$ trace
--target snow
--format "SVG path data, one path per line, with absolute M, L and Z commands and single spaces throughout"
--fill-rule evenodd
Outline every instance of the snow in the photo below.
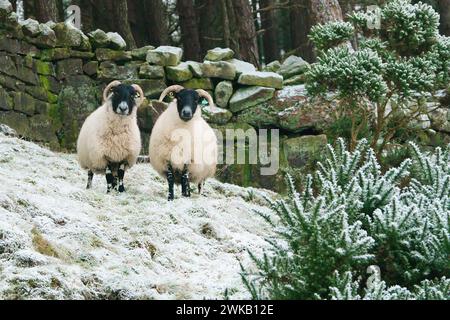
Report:
M 273 235 L 273 231 L 253 209 L 272 215 L 263 205 L 262 195 L 274 197 L 269 191 L 242 188 L 210 180 L 202 196 L 196 194 L 190 199 L 179 199 L 170 203 L 166 200 L 167 185 L 147 164 L 137 165 L 128 172 L 125 178 L 127 193 L 107 195 L 105 177 L 95 176 L 93 190 L 85 190 L 87 174 L 79 168 L 75 155 L 54 153 L 35 144 L 0 134 L 0 184 L 2 188 L 0 195 L 0 298 L 47 299 L 221 299 L 227 288 L 231 298 L 242 299 L 250 297 L 241 281 L 239 261 L 245 266 L 252 267 L 247 248 L 258 255 L 268 246 L 264 239 Z

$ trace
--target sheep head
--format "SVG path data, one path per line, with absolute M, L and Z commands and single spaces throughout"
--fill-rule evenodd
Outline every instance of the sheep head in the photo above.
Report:
M 139 107 L 143 102 L 145 98 L 143 91 L 140 86 L 135 84 L 131 85 L 125 85 L 118 81 L 113 81 L 106 87 L 104 91 L 103 96 L 105 103 L 109 98 L 111 101 L 112 110 L 118 115 L 127 116 L 132 114 L 134 107 Z
M 172 92 L 174 93 L 176 99 L 177 107 L 180 119 L 186 122 L 192 119 L 196 113 L 200 98 L 205 98 L 208 102 L 211 107 L 214 107 L 213 99 L 210 94 L 206 91 L 201 89 L 196 90 L 186 89 L 179 85 L 175 85 L 168 88 L 162 93 L 159 101 L 162 102 L 167 95 Z

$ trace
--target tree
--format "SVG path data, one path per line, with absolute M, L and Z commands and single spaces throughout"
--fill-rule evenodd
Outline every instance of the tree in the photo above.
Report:
M 311 43 L 308 37 L 311 27 L 311 21 L 308 4 L 308 0 L 290 0 L 290 24 L 291 46 L 290 50 L 294 53 L 300 55 L 301 57 L 309 62 L 313 62 L 315 58 L 315 54 Z
M 128 19 L 128 9 L 127 0 L 115 0 L 113 4 L 109 6 L 112 8 L 111 15 L 111 22 L 110 20 L 111 29 L 118 32 L 122 36 L 130 49 L 136 48 L 136 43 L 134 39 Z
M 197 22 L 197 18 L 196 14 L 193 0 L 177 0 L 177 11 L 179 15 L 180 23 L 181 35 L 184 51 L 184 55 L 186 60 L 200 61 L 201 57 L 201 50 L 199 34 Z
M 259 66 L 259 57 L 257 44 L 256 37 L 256 33 L 255 26 L 253 21 L 252 9 L 249 0 L 232 0 L 233 7 L 234 11 L 234 15 L 236 20 L 236 34 L 238 41 L 239 46 L 238 55 L 240 58 L 255 65 L 255 66 Z
M 259 0 L 261 16 L 261 25 L 263 29 L 263 45 L 265 62 L 268 63 L 272 61 L 280 59 L 280 52 L 278 44 L 277 35 L 277 29 L 276 27 L 277 23 L 275 14 L 274 10 L 275 4 L 275 0 Z
M 447 36 L 450 36 L 450 0 L 437 0 L 438 4 L 439 11 L 441 19 L 440 20 L 441 23 L 440 27 L 441 33 Z
M 308 0 L 309 5 L 308 9 L 311 16 L 311 25 L 322 24 L 333 21 L 342 21 L 343 19 L 342 11 L 338 0 Z
M 56 22 L 63 20 L 63 16 L 61 16 L 60 8 L 62 7 L 62 0 L 34 0 L 34 6 L 35 16 L 38 21 L 44 23 L 50 20 Z

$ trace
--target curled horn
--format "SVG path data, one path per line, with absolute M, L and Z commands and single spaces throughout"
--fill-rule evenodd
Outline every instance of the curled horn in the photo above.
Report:
M 174 92 L 178 92 L 184 89 L 185 88 L 179 85 L 173 85 L 164 90 L 159 99 L 159 102 L 163 102 L 164 99 L 169 93 Z
M 138 106 L 140 106 L 144 101 L 145 97 L 144 93 L 142 89 L 139 85 L 135 84 L 133 84 L 132 87 L 138 92 L 139 96 Z
M 207 99 L 208 103 L 211 108 L 214 108 L 215 106 L 213 99 L 210 94 L 206 91 L 202 89 L 197 89 L 199 90 L 196 90 L 200 97 Z
M 103 93 L 103 101 L 106 102 L 108 98 L 110 90 L 114 87 L 115 87 L 121 84 L 121 82 L 116 80 L 114 81 L 113 81 L 109 84 L 108 85 L 105 89 Z

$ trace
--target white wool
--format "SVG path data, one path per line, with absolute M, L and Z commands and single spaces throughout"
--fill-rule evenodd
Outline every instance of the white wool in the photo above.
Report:
M 110 100 L 108 101 L 91 114 L 86 120 L 81 129 L 77 143 L 78 161 L 83 169 L 89 169 L 96 173 L 103 173 L 107 166 L 108 162 L 114 163 L 127 162 L 127 168 L 132 167 L 136 162 L 141 150 L 141 141 L 140 132 L 137 123 L 137 112 L 138 106 L 134 108 L 132 114 L 128 116 L 122 116 L 114 113 Z
M 163 177 L 165 177 L 169 161 L 175 171 L 182 171 L 185 164 L 187 164 L 191 182 L 197 184 L 203 182 L 208 178 L 213 177 L 216 171 L 218 152 L 217 139 L 215 133 L 205 120 L 201 116 L 201 108 L 198 108 L 193 118 L 187 122 L 181 120 L 178 113 L 176 100 L 169 105 L 167 110 L 160 116 L 153 129 L 150 140 L 150 161 L 155 170 Z

